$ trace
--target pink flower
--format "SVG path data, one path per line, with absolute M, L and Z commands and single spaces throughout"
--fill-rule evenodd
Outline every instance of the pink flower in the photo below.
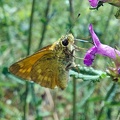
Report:
M 95 58 L 95 55 L 98 54 L 105 56 L 106 56 L 115 60 L 116 59 L 116 55 L 120 56 L 120 51 L 116 50 L 116 49 L 104 44 L 102 44 L 99 40 L 99 39 L 95 33 L 93 29 L 92 24 L 89 25 L 89 30 L 92 38 L 93 40 L 94 46 L 89 49 L 85 55 L 84 60 L 84 64 L 88 66 L 92 65 L 93 62 Z
M 89 0 L 90 5 L 93 7 L 97 7 L 98 3 L 98 0 Z
M 97 8 L 101 6 L 103 2 L 104 3 L 110 3 L 110 4 L 115 6 L 120 7 L 120 0 L 89 0 L 90 5 L 95 8 Z

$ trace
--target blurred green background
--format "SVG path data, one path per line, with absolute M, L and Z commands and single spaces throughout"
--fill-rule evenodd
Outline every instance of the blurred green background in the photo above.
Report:
M 117 20 L 114 16 L 118 8 L 112 6 L 108 4 L 104 4 L 104 6 L 99 8 L 99 10 L 89 10 L 90 6 L 87 0 L 33 0 L 0 0 L 0 120 L 116 120 L 120 120 L 120 88 L 118 83 L 114 83 L 110 78 L 102 79 L 98 82 L 84 81 L 81 79 L 76 79 L 71 77 L 67 87 L 64 91 L 57 89 L 52 90 L 44 88 L 37 84 L 27 82 L 19 79 L 9 73 L 7 69 L 11 64 L 33 53 L 43 46 L 46 46 L 58 40 L 61 36 L 66 34 L 70 28 L 75 38 L 86 38 L 89 36 L 89 32 L 88 27 L 91 22 L 94 27 L 95 31 L 99 37 L 101 42 L 110 46 L 119 48 L 120 44 L 120 20 Z M 111 60 L 107 58 L 99 56 L 96 56 L 96 59 L 92 67 L 98 70 L 105 71 Z M 86 48 L 86 49 L 77 53 L 80 58 L 84 58 L 85 51 L 93 45 L 82 43 L 77 42 L 76 44 L 80 47 Z M 83 60 L 76 60 L 76 64 L 77 63 L 84 67 Z M 76 20 L 77 16 L 80 12 L 81 16 Z M 89 67 L 88 69 L 88 76 L 89 74 Z

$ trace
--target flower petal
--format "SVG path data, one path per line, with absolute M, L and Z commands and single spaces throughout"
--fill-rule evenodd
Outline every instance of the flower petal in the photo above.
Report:
M 89 49 L 85 55 L 84 60 L 84 64 L 88 66 L 92 65 L 93 62 L 97 51 L 97 49 L 94 45 L 93 47 Z
M 98 3 L 98 0 L 89 0 L 90 5 L 93 7 L 97 7 Z
M 120 51 L 116 50 L 116 49 L 104 44 L 100 44 L 100 46 L 98 48 L 97 54 L 102 54 L 100 55 L 106 56 L 112 59 L 116 59 L 117 54 L 119 57 L 120 55 Z
M 92 24 L 90 24 L 89 27 L 89 31 L 93 40 L 95 46 L 97 47 L 101 44 L 98 37 L 97 36 L 94 31 L 93 28 Z
M 84 64 L 88 66 L 90 66 L 93 62 L 96 54 L 98 54 L 109 57 L 109 58 L 116 59 L 117 55 L 120 56 L 120 51 L 116 50 L 116 49 L 109 46 L 101 43 L 99 40 L 99 39 L 95 33 L 93 29 L 92 24 L 89 25 L 89 30 L 91 34 L 94 44 L 94 46 L 88 50 L 86 54 L 85 55 L 84 60 Z

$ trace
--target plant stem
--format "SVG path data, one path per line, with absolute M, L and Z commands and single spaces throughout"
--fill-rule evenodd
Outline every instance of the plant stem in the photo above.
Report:
M 72 34 L 72 29 L 74 22 L 73 24 L 74 20 L 74 13 L 73 4 L 73 0 L 69 0 L 69 3 L 70 7 L 69 5 L 70 15 L 69 21 L 70 23 L 70 31 Z
M 72 118 L 73 116 L 72 120 L 76 120 L 76 80 L 74 76 L 73 78 L 73 114 Z M 73 4 L 73 0 L 69 0 L 69 5 L 70 9 L 69 7 L 70 12 L 70 16 L 69 21 L 70 19 L 69 23 L 70 21 L 70 31 L 72 34 L 72 30 L 74 19 L 74 13 Z
M 76 120 L 76 80 L 74 76 L 73 79 L 73 120 Z
M 34 12 L 35 0 L 33 0 L 32 3 L 31 13 L 29 27 L 29 31 L 28 40 L 28 44 L 27 55 L 31 54 L 30 53 L 31 44 L 32 36 L 32 32 L 33 18 Z M 26 81 L 26 85 L 25 96 L 24 111 L 24 117 L 23 115 L 24 120 L 27 120 L 27 118 L 29 111 L 28 112 L 29 108 L 29 104 L 27 103 L 27 99 L 29 91 L 29 85 L 28 81 Z
M 45 21 L 43 23 L 42 31 L 40 41 L 38 49 L 39 48 L 40 48 L 44 39 L 47 28 L 48 23 L 50 19 L 49 18 L 48 16 L 51 3 L 51 0 L 48 0 L 47 3 L 46 9 L 45 12 L 45 17 L 44 15 Z
M 35 0 L 33 0 L 32 4 L 31 13 L 29 27 L 29 31 L 28 40 L 28 44 L 27 55 L 31 54 L 30 53 L 31 44 L 32 38 L 32 28 L 33 24 L 34 10 L 35 4 Z
M 27 98 L 29 91 L 29 85 L 28 81 L 26 81 L 26 85 L 25 96 L 24 106 L 23 110 L 24 110 L 23 120 L 27 120 L 28 112 L 29 106 L 27 102 Z
M 108 101 L 109 97 L 110 99 L 112 95 L 113 98 L 113 91 L 117 90 L 116 89 L 116 84 L 114 83 L 111 87 L 109 91 L 107 93 L 104 101 Z M 104 109 L 105 105 L 103 106 L 102 107 L 99 113 L 98 118 L 97 120 L 100 120 Z M 114 94 L 115 96 L 116 91 Z

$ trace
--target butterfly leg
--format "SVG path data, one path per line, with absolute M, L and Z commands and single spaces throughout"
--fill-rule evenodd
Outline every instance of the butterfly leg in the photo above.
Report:
M 73 62 L 71 63 L 69 63 L 66 67 L 65 69 L 68 71 L 69 69 L 77 67 L 75 66 L 77 65 Z

